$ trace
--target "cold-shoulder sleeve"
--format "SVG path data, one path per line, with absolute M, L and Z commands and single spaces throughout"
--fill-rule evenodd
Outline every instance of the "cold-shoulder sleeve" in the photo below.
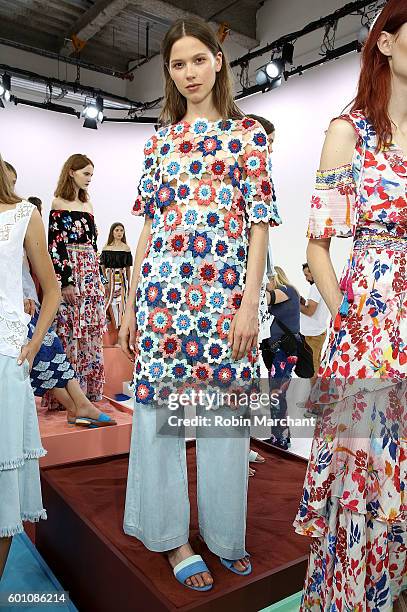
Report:
M 356 187 L 351 163 L 336 168 L 317 172 L 315 188 L 311 201 L 311 206 L 307 237 L 311 239 L 338 237 L 349 237 L 353 236 L 355 217 Z
M 249 228 L 252 223 L 265 222 L 273 226 L 278 226 L 282 222 L 278 211 L 273 183 L 271 173 L 271 162 L 266 133 L 260 124 L 254 121 L 253 124 L 244 135 L 244 148 L 243 163 L 244 161 L 243 174 L 242 190 L 245 200 Z
M 72 219 L 67 211 L 51 210 L 49 218 L 48 244 L 48 248 L 54 267 L 55 273 L 63 288 L 69 285 L 74 285 L 72 270 L 69 260 L 66 246 L 67 230 L 72 224 Z
M 144 215 L 153 218 L 155 213 L 156 206 L 155 199 L 156 192 L 159 188 L 160 174 L 158 162 L 158 138 L 154 134 L 146 143 L 144 147 L 144 152 L 143 173 L 138 186 L 138 193 L 132 211 L 133 215 Z

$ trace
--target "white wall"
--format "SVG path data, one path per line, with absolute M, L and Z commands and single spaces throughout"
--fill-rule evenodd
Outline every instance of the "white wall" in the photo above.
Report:
M 276 137 L 273 156 L 273 174 L 279 207 L 284 225 L 271 230 L 272 242 L 275 264 L 280 265 L 286 270 L 290 279 L 300 288 L 304 283 L 302 275 L 301 264 L 306 260 L 305 255 L 307 240 L 305 236 L 309 211 L 309 205 L 314 185 L 315 173 L 318 167 L 325 131 L 329 124 L 330 119 L 340 114 L 342 110 L 354 97 L 358 78 L 360 56 L 355 53 L 310 71 L 300 77 L 293 77 L 277 89 L 265 94 L 257 94 L 239 102 L 241 107 L 246 112 L 265 116 L 276 125 Z M 334 265 L 338 271 L 343 267 L 349 248 L 349 241 L 345 239 L 335 239 L 331 242 Z
M 37 195 L 42 198 L 48 210 L 62 164 L 71 153 L 80 152 L 87 154 L 95 163 L 95 172 L 90 191 L 100 232 L 99 247 L 102 247 L 111 223 L 117 220 L 125 222 L 130 243 L 134 250 L 142 224 L 141 220 L 130 215 L 130 211 L 136 192 L 142 164 L 142 146 L 153 130 L 153 125 L 104 124 L 96 131 L 82 128 L 82 122 L 75 118 L 37 109 L 9 106 L 0 112 L 1 154 L 16 167 L 19 175 L 17 190 L 22 196 Z M 285 268 L 293 282 L 301 289 L 304 285 L 300 265 L 305 259 L 306 240 L 305 236 L 310 200 L 324 136 L 329 120 L 340 113 L 342 109 L 354 96 L 359 66 L 359 55 L 353 54 L 311 71 L 300 77 L 294 77 L 277 89 L 266 94 L 258 94 L 240 102 L 245 111 L 267 116 L 277 126 L 277 135 L 273 157 L 274 178 L 280 210 L 285 224 L 271 231 L 275 262 Z M 348 240 L 333 240 L 334 261 L 337 269 L 341 268 L 349 248 Z
M 0 110 L 1 155 L 15 166 L 18 173 L 16 189 L 18 194 L 25 197 L 33 195 L 42 198 L 45 208 L 44 219 L 46 223 L 53 195 L 61 168 L 67 157 L 73 153 L 85 153 L 95 164 L 94 178 L 90 187 L 90 194 L 94 207 L 99 233 L 98 245 L 102 249 L 111 223 L 117 221 L 123 222 L 128 229 L 127 237 L 134 251 L 143 221 L 134 217 L 130 211 L 136 195 L 143 157 L 143 144 L 154 131 L 153 125 L 115 124 L 105 124 L 97 130 L 86 129 L 82 127 L 83 120 L 43 110 L 20 106 L 16 107 L 8 105 L 6 110 Z

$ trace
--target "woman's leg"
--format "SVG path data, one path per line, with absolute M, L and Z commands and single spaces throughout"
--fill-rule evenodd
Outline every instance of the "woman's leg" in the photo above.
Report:
M 95 419 L 97 419 L 101 413 L 101 412 L 86 396 L 83 392 L 79 384 L 77 379 L 71 379 L 68 383 L 66 389 L 70 397 L 74 404 L 75 408 L 75 417 L 89 417 Z
M 159 434 L 160 422 L 164 423 L 169 415 L 169 410 L 136 402 L 134 412 L 124 522 L 124 532 L 142 541 L 149 550 L 168 553 L 168 558 L 172 567 L 194 554 L 188 542 L 190 513 L 186 461 L 185 438 L 183 432 L 176 429 L 172 432 L 163 435 Z M 186 581 L 188 585 L 201 586 L 213 581 L 208 573 L 194 575 Z
M 60 404 L 64 407 L 67 412 L 67 420 L 74 420 L 76 417 L 76 407 L 74 402 L 72 398 L 68 392 L 66 388 L 61 388 L 55 387 L 50 393 L 52 397 Z
M 6 538 L 0 538 L 0 581 L 3 574 L 9 553 L 11 544 L 12 543 L 12 539 L 13 538 L 10 537 Z

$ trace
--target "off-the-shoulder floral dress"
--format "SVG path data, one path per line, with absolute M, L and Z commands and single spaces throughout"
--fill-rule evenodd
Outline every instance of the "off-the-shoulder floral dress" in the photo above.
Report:
M 358 137 L 352 164 L 318 174 L 316 188 L 312 201 L 308 236 L 315 239 L 353 236 L 352 253 L 340 282 L 344 297 L 338 313 L 331 326 L 329 344 L 311 398 L 321 409 L 314 438 L 300 507 L 295 523 L 296 531 L 313 538 L 301 609 L 325 612 L 391 612 L 393 602 L 407 585 L 406 567 L 407 403 L 407 322 L 406 248 L 407 244 L 407 160 L 397 145 L 378 151 L 375 130 L 361 112 L 353 112 L 341 117 L 352 124 Z

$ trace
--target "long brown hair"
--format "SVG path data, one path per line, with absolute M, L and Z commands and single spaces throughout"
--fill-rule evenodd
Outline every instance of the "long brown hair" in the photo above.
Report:
M 119 222 L 116 222 L 112 224 L 110 228 L 108 238 L 105 247 L 110 245 L 113 243 L 114 239 L 113 233 L 116 228 L 118 227 L 122 227 L 123 229 L 123 235 L 122 242 L 126 244 L 127 246 L 127 241 L 126 237 L 125 228 L 123 224 Z
M 224 120 L 229 119 L 242 119 L 244 115 L 236 105 L 233 98 L 233 76 L 223 49 L 211 27 L 203 19 L 196 17 L 177 20 L 166 33 L 161 46 L 165 84 L 165 98 L 159 120 L 161 125 L 177 123 L 186 115 L 187 103 L 185 98 L 178 90 L 169 72 L 169 66 L 171 50 L 175 42 L 186 36 L 190 36 L 196 38 L 208 48 L 215 57 L 219 51 L 223 56 L 222 66 L 220 71 L 216 73 L 216 78 L 213 90 L 213 101 L 216 109 Z
M 21 202 L 21 198 L 16 195 L 13 188 L 12 183 L 9 177 L 9 170 L 0 155 L 0 203 L 11 205 Z
M 69 174 L 70 170 L 76 171 L 81 170 L 87 166 L 90 165 L 94 166 L 93 162 L 84 154 L 73 154 L 67 159 L 62 168 L 56 189 L 54 195 L 68 201 L 73 201 L 76 196 L 74 179 Z M 84 203 L 88 201 L 89 197 L 86 191 L 79 188 L 78 199 Z
M 377 45 L 378 39 L 383 31 L 393 34 L 396 34 L 407 20 L 407 2 L 398 0 L 388 0 L 371 31 L 365 44 L 362 56 L 362 67 L 359 80 L 358 91 L 351 110 L 361 110 L 373 125 L 377 135 L 377 142 L 378 150 L 391 144 L 392 140 L 392 124 L 388 113 L 388 109 L 391 93 L 391 75 L 388 57 L 382 54 Z

